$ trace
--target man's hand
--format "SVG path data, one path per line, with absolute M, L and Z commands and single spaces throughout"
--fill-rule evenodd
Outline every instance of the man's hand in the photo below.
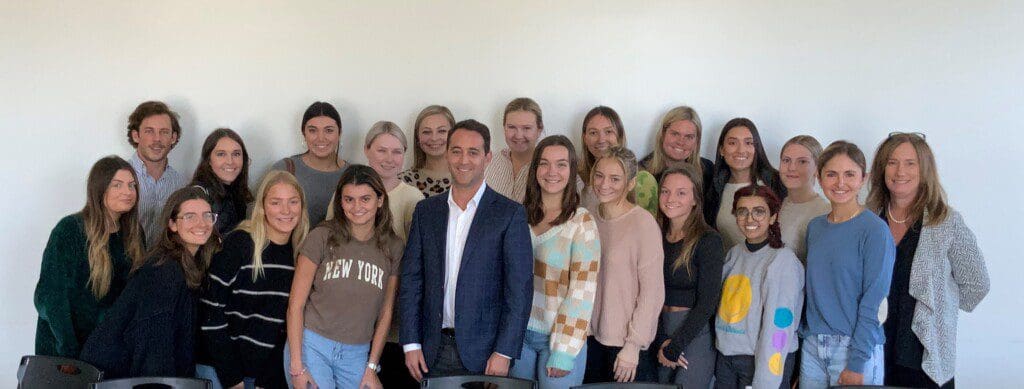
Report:
M 412 377 L 421 382 L 425 374 L 429 372 L 423 354 L 422 349 L 418 349 L 405 352 L 405 360 L 406 366 Z
M 509 371 L 510 359 L 500 355 L 497 353 L 493 353 L 488 359 L 485 370 L 485 374 L 493 376 L 507 376 Z

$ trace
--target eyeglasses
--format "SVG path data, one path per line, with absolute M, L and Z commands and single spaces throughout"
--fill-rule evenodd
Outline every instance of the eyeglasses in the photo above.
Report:
M 200 217 L 205 221 L 209 223 L 215 223 L 218 217 L 218 214 L 211 212 L 205 212 L 201 214 L 193 213 L 189 212 L 179 216 L 176 219 L 185 221 L 191 223 L 200 220 Z
M 754 207 L 753 209 L 745 208 L 737 208 L 734 212 L 734 216 L 738 219 L 743 219 L 749 216 L 753 218 L 753 220 L 757 221 L 761 221 L 765 219 L 768 214 L 768 210 L 764 207 Z
M 924 133 L 918 132 L 900 132 L 896 131 L 898 132 L 893 132 L 889 133 L 888 138 L 892 138 L 892 137 L 901 135 L 912 136 L 916 136 L 922 139 L 922 140 L 926 140 L 926 136 Z

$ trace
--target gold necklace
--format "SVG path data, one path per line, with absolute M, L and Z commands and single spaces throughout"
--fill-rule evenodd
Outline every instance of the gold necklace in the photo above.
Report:
M 906 223 L 909 219 L 910 217 L 908 213 L 907 217 L 902 220 L 896 220 L 892 213 L 891 212 L 891 206 L 887 206 L 887 213 L 889 220 L 897 224 L 902 224 Z

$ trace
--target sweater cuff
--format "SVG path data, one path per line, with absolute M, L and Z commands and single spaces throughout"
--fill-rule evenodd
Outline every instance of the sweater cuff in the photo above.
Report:
M 630 362 L 634 364 L 638 364 L 640 347 L 637 345 L 629 342 L 625 342 L 621 350 L 617 356 L 617 358 L 620 358 L 627 362 Z
M 571 355 L 567 353 L 558 351 L 559 352 L 552 352 L 549 356 L 548 361 L 545 367 L 560 369 L 560 370 L 571 371 L 573 370 L 575 363 L 575 356 Z
M 679 357 L 683 352 L 683 350 L 674 340 L 669 342 L 669 344 L 665 346 L 663 350 L 665 358 L 671 361 L 675 361 L 679 359 Z
M 863 358 L 858 356 L 853 355 L 852 348 L 848 351 L 851 351 L 850 356 L 845 369 L 857 373 L 862 374 L 864 370 L 864 367 L 867 361 Z

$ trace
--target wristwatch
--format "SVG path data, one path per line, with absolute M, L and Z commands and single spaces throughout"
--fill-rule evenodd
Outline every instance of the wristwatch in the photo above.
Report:
M 368 362 L 367 364 L 367 368 L 371 369 L 376 373 L 380 373 L 381 369 L 380 365 L 372 362 Z

